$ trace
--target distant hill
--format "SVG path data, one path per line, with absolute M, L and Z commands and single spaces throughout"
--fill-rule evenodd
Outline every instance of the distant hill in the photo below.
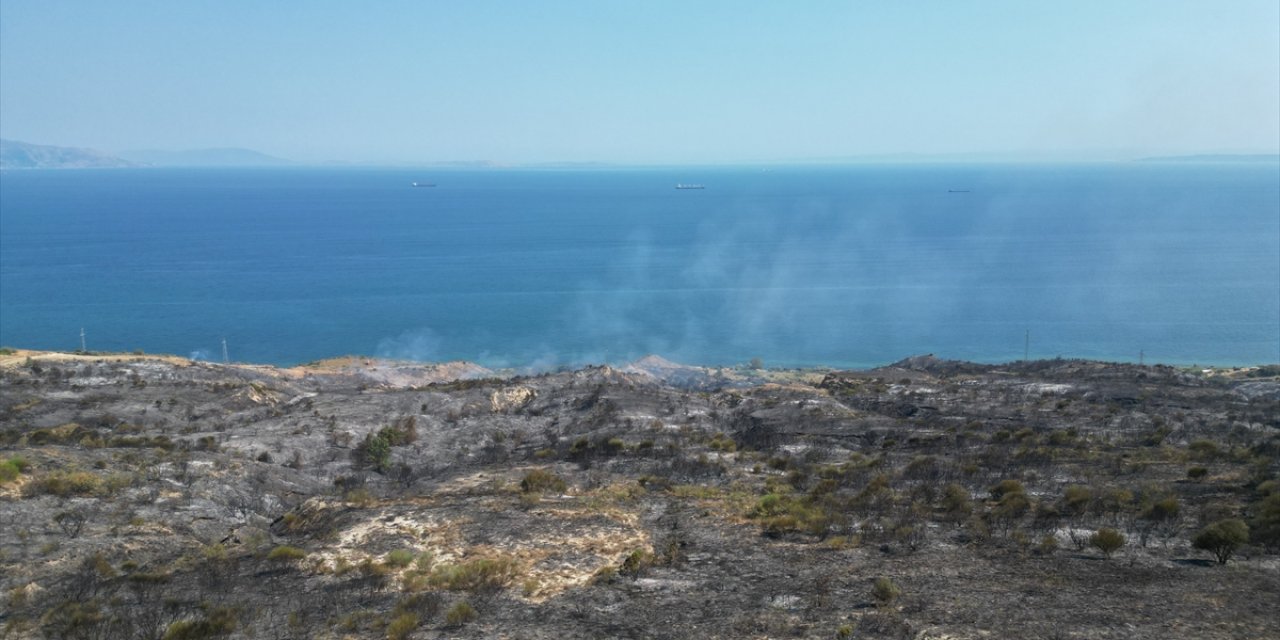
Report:
M 127 160 L 141 165 L 159 167 L 225 167 L 280 166 L 293 164 L 292 161 L 264 154 L 253 150 L 240 148 L 211 148 L 201 149 L 168 151 L 164 150 L 138 150 L 121 152 L 119 155 Z
M 17 141 L 0 139 L 0 169 L 71 168 L 116 168 L 137 166 L 130 161 L 90 149 L 31 144 Z
M 1218 163 L 1228 162 L 1235 163 L 1271 163 L 1280 162 L 1280 154 L 1202 154 L 1198 155 L 1174 156 L 1164 156 L 1141 158 L 1138 162 L 1157 162 Z

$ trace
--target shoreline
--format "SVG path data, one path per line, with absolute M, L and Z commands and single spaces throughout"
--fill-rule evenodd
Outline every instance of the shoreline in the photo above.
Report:
M 841 371 L 866 372 L 897 368 L 914 360 L 921 359 L 971 367 L 1009 368 L 1048 362 L 1071 362 L 1151 368 L 1169 368 L 1202 375 L 1234 378 L 1280 376 L 1280 362 L 1241 365 L 1164 363 L 1160 362 L 1139 363 L 1126 361 L 1060 357 L 990 362 L 936 358 L 933 354 L 909 356 L 900 360 L 867 367 L 843 367 L 831 365 L 791 366 L 753 366 L 749 363 L 726 365 L 688 363 L 672 361 L 657 355 L 648 355 L 628 362 L 600 363 L 589 362 L 541 367 L 489 367 L 470 360 L 426 361 L 403 360 L 351 354 L 288 365 L 242 361 L 221 362 L 195 359 L 171 354 L 153 354 L 140 351 L 127 352 L 97 351 L 79 352 L 3 347 L 0 351 L 0 368 L 16 367 L 29 361 L 36 362 L 132 362 L 159 361 L 180 366 L 211 365 L 273 372 L 284 377 L 299 378 L 315 375 L 356 374 L 381 374 L 390 383 L 396 378 L 411 379 L 425 376 L 437 380 L 456 380 L 490 378 L 507 378 L 600 368 L 688 375 L 692 373 L 738 382 L 753 380 L 760 382 L 807 377 Z

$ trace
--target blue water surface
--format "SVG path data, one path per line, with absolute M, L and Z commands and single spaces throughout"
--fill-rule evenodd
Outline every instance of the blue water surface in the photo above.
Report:
M 651 352 L 686 362 L 732 365 L 759 356 L 769 365 L 869 366 L 920 353 L 989 362 L 1022 358 L 1027 331 L 1032 355 L 1175 363 L 1248 364 L 1280 361 L 1280 167 L 1275 164 L 1123 164 L 1066 166 L 960 165 L 592 170 L 222 169 L 32 170 L 0 173 L 0 345 L 75 350 L 83 326 L 90 350 L 135 350 L 219 359 L 224 336 L 233 360 L 289 364 L 352 353 L 424 360 L 466 359 L 500 367 L 625 361 Z M 676 190 L 675 183 L 703 183 L 703 190 Z

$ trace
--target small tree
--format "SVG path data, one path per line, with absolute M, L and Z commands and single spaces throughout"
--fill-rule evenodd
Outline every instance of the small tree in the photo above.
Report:
M 1219 564 L 1225 564 L 1230 558 L 1238 547 L 1248 542 L 1249 538 L 1249 527 L 1240 519 L 1225 519 L 1216 522 L 1203 529 L 1193 538 L 1192 543 L 1195 548 L 1209 551 L 1214 554 Z
M 1096 531 L 1089 539 L 1089 544 L 1098 549 L 1108 558 L 1125 544 L 1125 536 L 1116 530 L 1109 528 L 1103 528 Z

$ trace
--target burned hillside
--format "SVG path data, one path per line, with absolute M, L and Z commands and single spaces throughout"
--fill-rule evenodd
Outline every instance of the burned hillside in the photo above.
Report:
M 0 638 L 688 638 L 1074 638 L 1227 638 L 1280 636 L 1274 605 L 1280 584 L 1280 382 L 1268 368 L 1226 373 L 1068 360 L 982 365 L 918 357 L 866 372 L 704 369 L 649 359 L 625 366 L 518 376 L 469 364 L 421 365 L 355 360 L 288 369 L 200 363 L 171 358 L 18 352 L 0 362 Z

